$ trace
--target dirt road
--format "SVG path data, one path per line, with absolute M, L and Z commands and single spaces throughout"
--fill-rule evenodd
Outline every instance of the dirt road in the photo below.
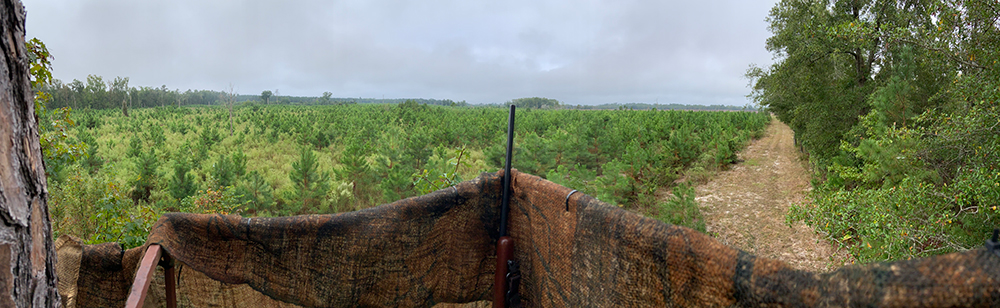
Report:
M 707 232 L 727 244 L 757 255 L 782 260 L 796 268 L 817 271 L 827 271 L 843 264 L 846 253 L 836 253 L 834 248 L 811 228 L 799 222 L 790 227 L 785 223 L 785 216 L 790 206 L 807 201 L 806 194 L 810 188 L 809 175 L 795 148 L 791 128 L 775 119 L 768 129 L 765 137 L 755 141 L 738 155 L 742 161 L 729 170 L 720 172 L 709 182 L 696 188 L 699 203 L 707 222 Z

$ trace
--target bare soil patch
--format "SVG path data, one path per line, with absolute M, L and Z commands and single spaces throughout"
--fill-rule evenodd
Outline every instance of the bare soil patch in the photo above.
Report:
M 732 166 L 730 170 L 720 172 L 705 184 L 696 187 L 698 201 L 706 220 L 707 232 L 724 243 L 756 255 L 785 261 L 795 268 L 814 271 L 828 271 L 844 264 L 848 257 L 845 252 L 837 250 L 811 228 L 802 223 L 795 223 L 790 228 L 784 219 L 790 206 L 808 201 L 806 194 L 810 189 L 809 174 L 794 145 L 793 132 L 786 124 L 773 120 L 767 130 L 766 136 L 754 142 L 738 155 L 742 162 Z

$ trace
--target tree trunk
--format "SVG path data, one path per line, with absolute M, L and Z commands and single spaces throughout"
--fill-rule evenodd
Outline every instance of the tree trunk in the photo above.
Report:
M 232 103 L 230 103 L 229 110 L 230 137 L 234 135 L 234 127 L 232 109 Z
M 29 77 L 28 58 L 24 39 L 25 13 L 23 5 L 17 0 L 1 0 L 0 5 L 0 22 L 2 29 L 0 72 L 0 307 L 61 307 L 56 285 L 55 257 L 47 204 L 47 185 L 39 142 L 39 138 Z

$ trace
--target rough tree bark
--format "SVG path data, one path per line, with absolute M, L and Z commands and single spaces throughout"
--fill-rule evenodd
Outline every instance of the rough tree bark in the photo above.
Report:
M 0 23 L 2 34 L 0 41 L 2 52 L 0 63 L 0 307 L 60 307 L 55 267 L 55 255 L 47 204 L 47 185 L 40 148 L 37 121 L 34 114 L 33 94 L 30 87 L 28 59 L 24 38 L 25 32 L 25 9 L 19 0 L 0 0 Z

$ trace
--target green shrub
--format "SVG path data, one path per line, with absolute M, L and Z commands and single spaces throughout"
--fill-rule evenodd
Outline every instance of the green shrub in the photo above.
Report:
M 181 211 L 191 213 L 216 213 L 225 215 L 242 213 L 245 203 L 234 187 L 229 187 L 209 188 L 203 191 L 199 191 L 193 195 L 185 198 L 181 202 Z
M 706 232 L 706 226 L 704 218 L 695 199 L 696 193 L 694 188 L 686 184 L 681 184 L 674 187 L 672 196 L 667 200 L 663 202 L 658 202 L 656 207 L 658 212 L 656 218 L 666 223 L 683 226 L 694 229 L 700 232 Z
M 1000 214 L 995 207 L 987 206 L 955 210 L 955 200 L 941 193 L 941 187 L 905 177 L 898 185 L 892 187 L 848 190 L 834 189 L 823 189 L 814 193 L 812 203 L 793 206 L 789 211 L 788 222 L 803 221 L 828 235 L 832 240 L 850 251 L 861 262 L 912 258 L 957 251 L 981 245 L 991 229 L 974 226 L 991 223 L 988 218 Z
M 158 177 L 156 171 L 159 159 L 155 156 L 155 149 L 152 149 L 139 155 L 135 161 L 136 177 L 130 181 L 131 190 L 130 195 L 136 205 L 141 201 L 148 203 L 150 202 L 151 191 L 156 188 Z
M 311 148 L 304 145 L 300 151 L 300 157 L 298 161 L 292 163 L 292 170 L 289 177 L 295 189 L 294 193 L 288 199 L 294 203 L 296 208 L 296 212 L 306 211 L 310 209 L 318 209 L 327 191 L 329 183 L 329 173 L 318 171 L 316 157 Z
M 130 140 L 128 149 L 126 152 L 126 157 L 133 158 L 138 157 L 142 154 L 144 147 L 142 140 L 138 135 L 133 135 Z
M 170 195 L 177 200 L 178 204 L 185 198 L 194 194 L 196 190 L 195 176 L 190 171 L 191 167 L 187 159 L 180 155 L 179 156 L 173 165 L 173 176 L 169 184 Z
M 124 197 L 116 185 L 110 185 L 104 190 L 104 194 L 94 206 L 95 210 L 90 219 L 97 222 L 95 231 L 87 242 L 89 244 L 96 244 L 110 242 L 117 242 L 128 248 L 137 247 L 143 245 L 149 232 L 159 215 L 156 211 L 146 204 L 134 204 Z
M 247 209 L 255 213 L 272 207 L 274 202 L 273 189 L 269 183 L 268 184 L 258 171 L 254 170 L 247 174 L 246 179 L 242 184 L 237 187 L 237 193 L 243 196 L 242 200 L 246 205 Z
M 51 186 L 49 206 L 53 224 L 53 233 L 54 237 L 64 234 L 71 234 L 82 238 L 89 244 L 109 242 L 120 242 L 128 248 L 142 245 L 150 228 L 160 214 L 146 204 L 135 205 L 119 185 L 102 176 L 94 177 L 84 170 L 74 169 L 64 183 Z
M 456 185 L 460 182 L 464 181 L 459 172 L 461 167 L 469 168 L 472 166 L 470 162 L 465 148 L 455 150 L 453 156 L 449 158 L 444 153 L 444 147 L 435 150 L 436 154 L 430 158 L 422 170 L 411 175 L 412 184 L 418 194 L 425 194 Z M 447 157 L 447 160 L 442 159 Z
M 212 182 L 212 186 L 217 187 L 223 187 L 232 186 L 235 182 L 237 175 L 236 167 L 232 158 L 223 154 L 219 154 L 216 162 L 212 164 L 211 168 Z

